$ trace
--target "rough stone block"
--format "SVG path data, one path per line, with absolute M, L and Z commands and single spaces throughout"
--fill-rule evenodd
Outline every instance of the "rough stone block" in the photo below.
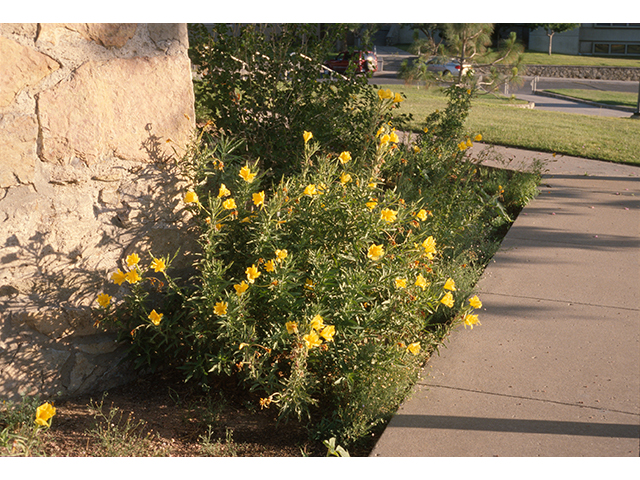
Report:
M 61 37 L 70 33 L 74 32 L 82 36 L 86 40 L 93 41 L 107 48 L 121 48 L 136 34 L 137 24 L 131 23 L 127 24 L 119 23 L 45 23 L 40 25 L 40 30 L 38 36 L 38 41 L 45 41 L 54 45 L 57 45 Z
M 0 189 L 16 185 L 20 183 L 24 184 L 33 182 L 35 170 L 37 134 L 37 124 L 35 116 L 0 115 L 0 165 Z

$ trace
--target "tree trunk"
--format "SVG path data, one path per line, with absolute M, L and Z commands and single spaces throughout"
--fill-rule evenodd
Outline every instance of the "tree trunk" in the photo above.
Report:
M 552 38 L 554 34 L 554 32 L 548 34 L 549 38 L 549 45 L 548 54 L 551 55 L 552 55 Z

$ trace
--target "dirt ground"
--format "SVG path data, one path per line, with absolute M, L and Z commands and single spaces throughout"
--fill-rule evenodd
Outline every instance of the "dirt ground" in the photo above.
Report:
M 325 456 L 328 449 L 319 442 L 311 442 L 303 425 L 293 421 L 277 424 L 275 408 L 263 409 L 251 407 L 259 402 L 236 390 L 233 385 L 215 385 L 206 396 L 198 386 L 186 384 L 177 376 L 154 376 L 142 377 L 134 382 L 108 391 L 104 397 L 100 393 L 55 402 L 56 415 L 45 437 L 44 450 L 47 456 L 81 457 L 96 456 L 169 456 L 181 457 L 216 456 L 278 457 Z M 377 436 L 372 436 L 370 444 L 348 452 L 352 456 L 367 456 L 377 440 Z M 119 435 L 108 424 L 119 426 L 118 433 L 133 425 L 132 436 Z M 128 447 L 123 446 L 132 438 L 142 439 Z M 111 438 L 112 449 L 101 440 L 106 437 Z M 118 413 L 108 421 L 110 411 Z M 95 435 L 100 427 L 103 435 Z M 95 415 L 100 410 L 105 416 Z M 102 409 L 97 408 L 102 402 Z

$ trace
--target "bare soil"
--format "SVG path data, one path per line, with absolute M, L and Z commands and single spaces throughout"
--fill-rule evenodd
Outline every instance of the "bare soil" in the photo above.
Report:
M 56 413 L 52 425 L 43 438 L 45 455 L 80 457 L 109 455 L 96 432 L 98 426 L 107 427 L 105 419 L 96 414 L 96 406 L 102 403 L 102 412 L 107 415 L 111 409 L 116 409 L 120 415 L 114 417 L 124 425 L 128 416 L 133 423 L 143 424 L 135 433 L 138 438 L 143 438 L 138 447 L 130 449 L 126 456 L 173 456 L 180 457 L 213 456 L 285 457 L 304 456 L 325 456 L 328 449 L 321 444 L 310 440 L 304 425 L 294 421 L 276 423 L 276 408 L 256 408 L 258 401 L 245 392 L 240 392 L 231 383 L 215 385 L 206 396 L 200 387 L 183 383 L 180 378 L 170 375 L 154 375 L 140 378 L 135 382 L 109 390 L 104 397 L 99 393 L 55 402 Z M 362 447 L 349 451 L 351 456 L 367 456 L 377 440 L 377 433 Z M 202 445 L 207 436 L 209 448 Z

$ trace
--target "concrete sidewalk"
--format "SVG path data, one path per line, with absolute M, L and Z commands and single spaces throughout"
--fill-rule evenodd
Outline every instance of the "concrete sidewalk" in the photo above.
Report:
M 482 324 L 472 330 L 456 329 L 439 353 L 430 360 L 413 392 L 390 422 L 370 456 L 546 456 L 640 456 L 640 168 L 506 148 L 495 149 L 516 164 L 537 158 L 548 162 L 538 197 L 520 214 L 479 283 L 477 292 L 483 304 L 479 317 Z

